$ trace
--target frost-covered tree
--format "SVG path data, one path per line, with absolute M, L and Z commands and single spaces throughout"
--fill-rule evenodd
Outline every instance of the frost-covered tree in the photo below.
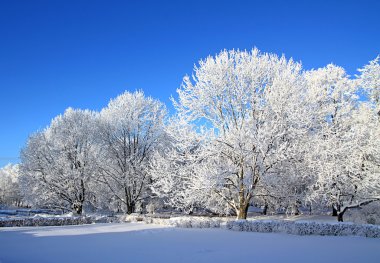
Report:
M 250 52 L 244 51 L 223 51 L 214 57 L 209 57 L 199 62 L 199 66 L 195 67 L 192 79 L 186 75 L 182 87 L 178 89 L 179 99 L 175 104 L 178 111 L 187 121 L 201 125 L 208 137 L 203 146 L 202 152 L 197 157 L 203 162 L 193 172 L 197 177 L 202 178 L 202 187 L 215 194 L 235 211 L 238 218 L 246 218 L 248 207 L 259 183 L 264 185 L 277 181 L 287 180 L 288 172 L 284 168 L 292 163 L 301 161 L 302 151 L 298 145 L 307 133 L 309 128 L 308 110 L 306 106 L 304 95 L 304 81 L 299 63 L 271 54 L 261 53 L 256 48 Z
M 377 58 L 369 62 L 369 64 L 365 66 L 361 69 L 358 71 L 362 73 L 361 74 L 358 79 L 360 84 L 368 94 L 370 102 L 371 102 L 379 117 L 380 119 L 380 66 L 379 62 L 380 58 L 380 54 Z
M 341 156 L 335 163 L 335 169 L 340 171 L 340 177 L 335 182 L 339 187 L 340 190 L 337 197 L 339 206 L 338 213 L 338 221 L 343 221 L 343 215 L 348 209 L 360 207 L 380 200 L 380 123 L 374 111 L 366 103 L 362 103 L 359 108 L 353 111 L 351 119 L 347 120 L 349 128 L 344 134 L 342 140 L 345 143 L 342 145 L 338 145 L 332 152 Z
M 379 136 L 379 127 L 375 117 L 374 111 L 363 102 L 357 102 L 358 81 L 350 79 L 342 68 L 331 65 L 324 68 L 308 72 L 307 79 L 310 90 L 314 90 L 314 94 L 315 116 L 314 129 L 309 141 L 311 151 L 309 151 L 309 165 L 317 175 L 317 181 L 310 195 L 311 199 L 333 207 L 333 215 L 338 216 L 338 221 L 343 221 L 343 214 L 350 208 L 358 207 L 374 201 L 378 196 L 379 185 L 376 173 L 377 152 Z
M 153 193 L 163 199 L 167 205 L 187 212 L 191 212 L 201 198 L 191 191 L 193 180 L 192 166 L 196 165 L 195 151 L 199 150 L 201 142 L 200 139 L 189 124 L 178 118 L 172 118 L 165 128 L 165 146 L 156 150 L 150 163 L 152 179 L 152 183 L 151 188 Z M 199 189 L 200 193 L 203 193 L 202 189 Z
M 0 205 L 7 205 L 22 206 L 22 197 L 21 193 L 19 189 L 19 164 L 8 164 L 0 169 Z
M 230 209 L 221 202 L 219 197 L 206 186 L 204 184 L 204 178 L 197 171 L 204 165 L 206 165 L 206 158 L 202 158 L 204 141 L 206 139 L 206 135 L 198 132 L 196 127 L 179 116 L 175 116 L 169 122 L 165 129 L 165 146 L 156 151 L 150 165 L 151 165 L 152 183 L 151 188 L 153 193 L 163 200 L 165 204 L 169 206 L 190 214 L 198 209 L 216 214 L 228 214 Z
M 282 212 L 293 215 L 297 215 L 300 213 L 299 209 L 301 206 L 310 208 L 310 202 L 308 199 L 308 192 L 312 187 L 315 181 L 315 177 L 312 174 L 303 157 L 298 156 L 297 161 L 293 160 L 286 162 L 282 162 L 280 172 L 279 174 L 275 174 L 258 183 L 254 197 L 254 204 L 262 207 L 262 212 L 265 216 L 268 212 L 268 211 L 273 213 Z
M 97 170 L 94 154 L 93 156 L 94 140 L 94 133 L 96 114 L 90 111 L 84 110 L 76 110 L 68 108 L 65 113 L 54 118 L 48 128 L 31 136 L 21 154 L 21 165 L 22 177 L 21 179 L 25 196 L 36 205 L 57 208 L 70 209 L 78 214 L 82 214 L 84 203 L 94 197 L 89 184 Z
M 135 211 L 137 203 L 143 201 L 147 196 L 148 186 L 151 180 L 149 172 L 149 163 L 155 150 L 159 147 L 162 142 L 164 123 L 164 119 L 166 115 L 166 110 L 163 104 L 157 100 L 144 96 L 143 92 L 139 91 L 134 93 L 126 92 L 109 102 L 108 106 L 101 111 L 100 116 L 100 122 L 98 132 L 98 139 L 100 146 L 100 160 L 99 164 L 101 176 L 98 181 L 106 185 L 112 194 L 122 205 L 122 209 L 129 214 Z
M 351 114 L 356 105 L 356 95 L 357 87 L 354 81 L 350 80 L 343 68 L 331 64 L 323 68 L 316 70 L 312 70 L 306 73 L 307 84 L 309 88 L 309 95 L 314 117 L 313 130 L 308 141 L 309 147 L 309 166 L 313 168 L 314 172 L 318 179 L 316 187 L 312 189 L 310 199 L 315 201 L 322 197 L 325 202 L 333 208 L 333 215 L 336 215 L 340 209 L 339 197 L 342 190 L 338 180 L 344 181 L 341 170 L 335 168 L 339 161 L 344 165 L 345 157 L 340 153 L 336 151 L 347 144 L 342 137 L 346 132 L 348 127 L 344 125 Z

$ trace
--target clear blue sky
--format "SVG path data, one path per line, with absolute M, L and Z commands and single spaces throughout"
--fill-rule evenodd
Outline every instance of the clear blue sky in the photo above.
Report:
M 51 119 L 69 107 L 99 110 L 107 104 L 109 100 L 126 90 L 142 89 L 147 94 L 170 104 L 169 97 L 174 96 L 185 74 L 191 74 L 194 63 L 210 54 L 214 55 L 222 49 L 250 49 L 255 46 L 263 51 L 286 55 L 302 62 L 306 69 L 321 67 L 331 62 L 345 67 L 350 74 L 355 74 L 356 70 L 380 53 L 380 1 L 332 1 L 221 1 L 136 1 L 75 1 L 1 0 L 0 8 L 0 166 L 17 161 L 21 147 L 25 144 L 28 135 L 47 126 Z

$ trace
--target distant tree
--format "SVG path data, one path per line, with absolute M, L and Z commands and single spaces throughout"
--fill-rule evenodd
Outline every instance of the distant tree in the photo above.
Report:
M 164 121 L 166 114 L 165 106 L 157 100 L 144 96 L 143 92 L 138 91 L 133 93 L 127 92 L 122 94 L 115 99 L 111 100 L 107 107 L 100 112 L 100 122 L 97 135 L 100 148 L 99 161 L 100 177 L 98 181 L 106 185 L 116 199 L 122 204 L 122 208 L 129 214 L 135 212 L 137 203 L 142 201 L 148 197 L 148 186 L 151 181 L 149 170 L 149 163 L 155 150 L 163 143 L 162 138 L 164 134 Z
M 19 189 L 19 164 L 8 164 L 0 169 L 0 204 L 11 206 L 22 206 L 22 197 L 21 193 Z
M 82 214 L 84 203 L 92 197 L 93 195 L 89 184 L 97 170 L 95 159 L 92 151 L 94 147 L 94 131 L 96 114 L 90 111 L 84 110 L 76 110 L 69 108 L 61 115 L 53 119 L 49 127 L 42 131 L 36 133 L 30 137 L 26 145 L 22 151 L 21 158 L 22 183 L 26 197 L 37 205 L 58 208 L 71 209 L 77 214 Z
M 361 75 L 358 77 L 360 85 L 366 92 L 369 98 L 370 102 L 374 108 L 376 112 L 380 119 L 380 66 L 379 62 L 380 58 L 380 54 L 377 58 L 369 62 L 369 64 L 360 69 Z

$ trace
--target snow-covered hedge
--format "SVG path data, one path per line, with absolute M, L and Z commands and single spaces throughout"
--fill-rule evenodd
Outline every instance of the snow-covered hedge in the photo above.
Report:
M 91 218 L 92 223 L 120 223 L 125 222 L 124 218 L 123 216 L 119 216 L 115 215 L 116 216 L 106 215 L 100 215 L 96 214 L 90 215 L 87 214 L 86 216 Z
M 339 236 L 347 236 L 351 235 L 375 238 L 380 238 L 380 227 L 373 225 L 362 225 L 350 223 L 328 223 L 324 222 L 294 221 L 261 220 L 260 220 L 239 220 L 235 221 L 230 221 L 226 223 L 225 228 L 236 231 L 261 232 L 265 233 L 270 232 L 283 233 L 299 235 L 316 235 Z
M 129 215 L 124 218 L 123 222 L 136 222 L 140 221 L 150 224 L 150 223 L 177 227 L 188 228 L 222 228 L 235 231 L 257 232 L 266 233 L 283 233 L 299 235 L 315 235 L 338 236 L 359 236 L 375 238 L 380 238 L 380 226 L 364 224 L 344 223 L 337 223 L 302 221 L 270 220 L 233 220 L 229 218 L 191 217 L 192 216 L 184 217 L 162 218 L 140 215 Z
M 221 227 L 221 224 L 227 221 L 227 219 L 221 218 L 199 217 L 174 217 L 170 218 L 168 215 L 162 216 L 138 215 L 132 215 L 125 216 L 124 222 L 144 222 L 150 224 L 168 225 L 169 226 L 188 228 L 217 228 Z
M 9 216 L 31 216 L 39 214 L 40 214 L 59 215 L 63 213 L 59 210 L 45 209 L 0 209 L 0 216 L 4 215 Z
M 144 221 L 148 223 L 161 224 L 168 225 L 177 227 L 188 228 L 220 228 L 221 224 L 225 222 L 225 220 L 219 218 L 197 217 L 173 217 L 175 218 L 166 219 L 152 218 L 151 217 L 150 222 Z
M 91 217 L 25 217 L 23 218 L 4 218 L 0 219 L 0 227 L 6 227 L 27 226 L 55 226 L 70 225 L 89 224 L 93 221 Z

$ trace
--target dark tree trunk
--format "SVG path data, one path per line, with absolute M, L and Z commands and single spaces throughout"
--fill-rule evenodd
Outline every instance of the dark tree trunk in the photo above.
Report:
M 339 222 L 343 222 L 343 213 L 339 213 L 337 217 L 338 221 Z
M 73 209 L 74 211 L 77 215 L 81 215 L 83 211 L 83 204 L 81 202 L 77 202 L 73 204 Z
M 83 209 L 82 205 L 79 205 L 76 210 L 78 215 L 81 215 L 83 210 Z
M 238 219 L 246 219 L 247 217 L 248 212 L 249 202 L 244 202 L 246 203 L 241 204 L 239 208 L 238 215 Z
M 84 182 L 81 178 L 80 182 L 80 186 L 81 192 L 79 193 L 79 197 L 77 201 L 73 204 L 73 208 L 77 215 L 81 215 L 83 211 L 83 204 L 85 200 L 85 189 Z
M 332 216 L 338 216 L 338 210 L 333 204 L 332 209 Z
M 298 207 L 298 206 L 299 205 L 295 204 L 294 203 L 293 207 L 292 211 L 293 209 L 292 214 L 295 215 L 299 215 L 300 213 Z
M 262 212 L 263 215 L 267 215 L 268 206 L 269 205 L 265 204 Z
M 343 217 L 344 213 L 348 210 L 348 207 L 346 207 L 341 211 L 339 211 L 337 216 L 338 222 L 343 222 Z
M 127 214 L 131 214 L 135 212 L 135 203 L 131 202 L 133 203 L 127 204 Z

